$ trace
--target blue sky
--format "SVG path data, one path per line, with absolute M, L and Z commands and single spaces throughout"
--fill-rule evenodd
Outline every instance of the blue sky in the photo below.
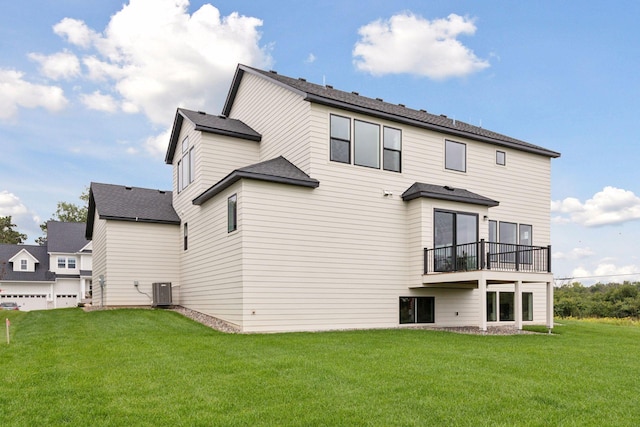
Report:
M 554 250 L 554 273 L 557 278 L 575 277 L 582 282 L 640 280 L 640 175 L 637 169 L 640 147 L 635 127 L 640 96 L 640 31 L 635 22 L 640 13 L 640 1 L 571 1 L 567 2 L 457 1 L 247 1 L 125 0 L 92 2 L 84 0 L 26 0 L 22 2 L 2 1 L 0 32 L 0 215 L 10 215 L 31 242 L 41 235 L 38 224 L 53 216 L 58 201 L 79 202 L 78 197 L 91 181 L 165 189 L 171 189 L 170 168 L 162 160 L 176 107 L 219 113 L 237 63 L 243 63 L 351 91 L 448 116 L 561 152 L 563 157 L 552 161 L 552 242 Z

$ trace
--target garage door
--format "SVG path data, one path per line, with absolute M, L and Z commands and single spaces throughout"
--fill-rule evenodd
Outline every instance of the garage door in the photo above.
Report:
M 77 306 L 77 295 L 56 295 L 56 308 L 75 307 Z
M 8 294 L 4 294 L 2 297 L 2 301 L 11 302 L 15 302 L 18 304 L 20 311 L 40 310 L 47 309 L 47 300 L 45 294 L 34 294 L 24 295 L 16 294 L 12 295 Z

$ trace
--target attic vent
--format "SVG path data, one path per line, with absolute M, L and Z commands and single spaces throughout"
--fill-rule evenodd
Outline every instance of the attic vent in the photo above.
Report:
M 206 112 L 202 111 L 198 111 L 198 113 L 202 115 L 206 115 Z
M 165 194 L 166 192 L 162 190 L 158 190 L 159 194 Z
M 383 102 L 383 99 L 381 98 L 376 98 L 377 101 L 379 101 Z
M 442 187 L 446 190 L 451 191 L 455 191 L 455 188 L 448 186 L 446 186 Z
M 132 187 L 125 187 L 126 190 L 132 190 Z
M 447 118 L 447 116 L 443 114 L 441 114 L 440 117 Z
M 421 112 L 427 113 L 427 110 L 423 109 L 418 110 Z
M 357 95 L 359 95 L 359 93 L 355 91 L 352 91 L 352 94 Z
M 405 104 L 398 103 L 400 104 L 398 104 L 399 106 L 404 108 L 405 106 Z
M 333 89 L 333 86 L 331 85 L 325 85 L 325 87 L 329 89 Z
M 222 119 L 226 119 L 227 117 L 226 116 L 221 114 L 222 115 L 218 115 L 219 118 Z
M 300 76 L 299 81 L 306 82 L 306 79 L 301 77 Z
M 278 74 L 277 71 L 273 70 L 268 71 L 273 74 Z

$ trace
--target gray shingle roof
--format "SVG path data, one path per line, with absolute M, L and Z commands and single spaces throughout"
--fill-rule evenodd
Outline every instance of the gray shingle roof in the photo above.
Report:
M 79 251 L 90 242 L 85 237 L 86 223 L 74 223 L 53 221 L 49 221 L 47 224 L 47 246 L 49 252 L 74 253 Z
M 362 113 L 381 118 L 445 133 L 454 136 L 464 137 L 550 157 L 559 157 L 560 153 L 482 128 L 449 118 L 443 115 L 435 115 L 422 110 L 415 110 L 399 104 L 391 104 L 378 99 L 368 98 L 355 93 L 338 90 L 330 86 L 324 86 L 308 82 L 303 79 L 296 79 L 278 74 L 274 72 L 261 70 L 243 65 L 239 65 L 223 110 L 223 114 L 229 114 L 241 80 L 244 72 L 248 72 L 268 79 L 299 94 L 309 101 L 350 111 Z
M 0 281 L 38 281 L 51 282 L 55 281 L 55 274 L 49 271 L 49 258 L 47 246 L 25 245 L 20 245 L 0 244 Z M 13 272 L 13 265 L 7 261 L 23 249 L 26 250 L 40 262 L 36 265 L 35 272 Z
M 165 159 L 166 164 L 172 164 L 178 140 L 184 117 L 194 124 L 196 130 L 204 132 L 211 133 L 250 140 L 259 142 L 262 136 L 240 120 L 227 118 L 226 116 L 212 115 L 199 111 L 195 111 L 179 108 L 176 113 L 169 144 Z
M 236 170 L 231 173 L 197 197 L 192 201 L 196 205 L 200 205 L 241 179 L 252 179 L 315 188 L 319 186 L 319 181 L 312 178 L 290 162 L 281 156 L 274 159 L 244 167 Z
M 172 205 L 172 192 L 135 187 L 129 187 L 109 184 L 91 183 L 90 191 L 89 208 L 86 235 L 88 239 L 92 239 L 93 225 L 96 210 L 101 219 L 171 224 L 180 224 L 180 219 Z
M 447 186 L 441 186 L 416 182 L 402 194 L 403 201 L 407 201 L 422 197 L 443 200 L 467 203 L 493 207 L 498 206 L 499 202 L 481 195 L 469 191 L 465 189 L 455 188 Z

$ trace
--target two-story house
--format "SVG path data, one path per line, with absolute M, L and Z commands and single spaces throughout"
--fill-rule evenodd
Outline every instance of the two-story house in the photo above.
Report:
M 553 300 L 550 237 L 550 163 L 559 153 L 456 120 L 289 77 L 239 65 L 220 116 L 182 109 L 177 111 L 165 160 L 173 168 L 173 192 L 93 183 L 91 187 L 87 236 L 94 241 L 94 279 L 101 284 L 93 287 L 103 305 L 149 305 L 152 282 L 172 282 L 173 303 L 219 318 L 245 331 L 283 331 L 397 327 L 406 325 L 471 326 L 546 324 L 552 328 Z
M 91 242 L 84 238 L 86 225 L 82 223 L 68 223 L 49 220 L 47 224 L 47 240 L 45 245 L 20 245 L 0 244 L 0 301 L 16 302 L 23 311 L 57 308 L 74 307 L 90 297 L 92 282 L 92 253 Z

